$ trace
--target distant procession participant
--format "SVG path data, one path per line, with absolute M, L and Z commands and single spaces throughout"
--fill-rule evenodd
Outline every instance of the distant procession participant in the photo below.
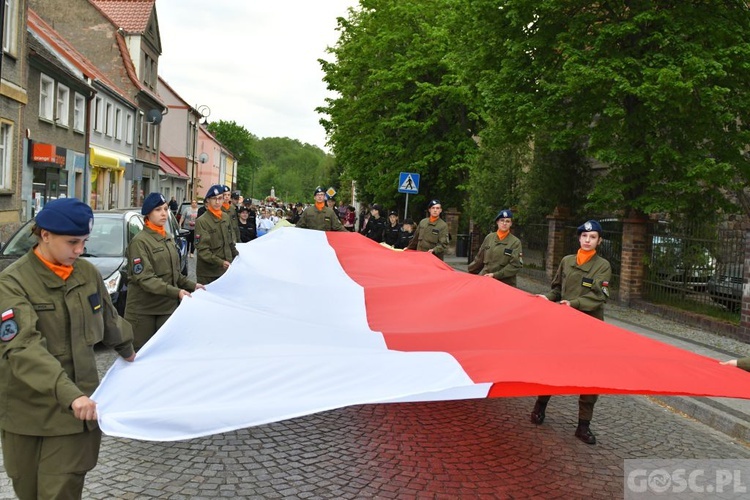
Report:
M 249 217 L 250 209 L 246 206 L 241 206 L 238 210 L 238 217 L 239 219 L 238 224 L 240 235 L 240 242 L 248 242 L 256 238 L 257 231 L 255 218 L 251 221 Z
M 604 321 L 604 306 L 609 297 L 609 281 L 611 277 L 611 267 L 609 261 L 596 254 L 596 249 L 602 240 L 602 228 L 597 220 L 589 220 L 577 228 L 580 248 L 577 253 L 563 257 L 551 285 L 551 291 L 541 297 L 578 310 L 600 320 Z M 580 395 L 579 400 L 579 418 L 575 436 L 587 444 L 595 444 L 597 439 L 589 427 L 598 395 Z M 546 408 L 551 396 L 539 396 L 532 411 L 531 422 L 537 425 L 543 424 Z
M 413 237 L 406 249 L 421 251 L 431 253 L 443 261 L 445 249 L 448 247 L 448 228 L 447 223 L 440 218 L 442 207 L 439 200 L 433 199 L 428 204 L 428 208 L 429 216 L 421 220 L 416 229 Z
M 214 185 L 208 190 L 204 199 L 205 213 L 197 219 L 195 231 L 195 245 L 198 256 L 196 263 L 196 275 L 198 282 L 205 285 L 214 281 L 226 272 L 232 261 L 238 254 L 230 225 L 229 215 L 221 210 L 224 202 L 224 187 L 220 185 Z
M 223 197 L 222 210 L 229 216 L 231 233 L 235 243 L 240 241 L 237 208 L 235 202 L 239 200 L 240 195 L 239 192 L 232 193 L 230 187 L 225 185 L 223 187 Z
M 96 466 L 102 436 L 97 423 L 97 405 L 90 397 L 99 384 L 94 345 L 101 342 L 129 362 L 135 359 L 130 325 L 118 315 L 96 267 L 85 259 L 77 259 L 83 252 L 94 221 L 91 208 L 74 197 L 49 201 L 37 215 L 32 230 L 37 242 L 32 249 L 0 274 L 0 380 L 0 424 L 4 467 L 13 484 L 14 490 L 19 499 L 81 498 L 86 473 Z
M 166 232 L 165 226 L 168 222 L 168 206 L 163 196 L 159 193 L 150 193 L 144 201 L 141 212 L 144 216 L 145 228 L 133 238 L 127 248 L 128 270 L 128 291 L 125 310 L 125 319 L 133 326 L 134 348 L 139 351 L 143 346 L 167 320 L 185 297 L 190 297 L 190 292 L 204 288 L 202 284 L 196 283 L 182 275 L 180 256 L 174 241 Z
M 503 209 L 496 215 L 495 222 L 498 230 L 487 235 L 481 245 L 475 259 L 468 265 L 468 273 L 478 274 L 490 277 L 515 287 L 517 274 L 523 266 L 522 257 L 522 245 L 519 239 L 510 233 L 513 215 L 511 209 Z
M 334 210 L 326 205 L 326 195 L 324 189 L 319 186 L 314 190 L 314 197 L 315 203 L 304 210 L 296 224 L 296 227 L 325 231 L 346 231 Z

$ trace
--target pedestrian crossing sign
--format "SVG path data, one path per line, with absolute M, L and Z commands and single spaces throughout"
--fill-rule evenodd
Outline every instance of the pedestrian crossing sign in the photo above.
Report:
M 399 178 L 399 185 L 398 192 L 402 193 L 413 194 L 417 194 L 419 188 L 420 174 L 414 173 L 405 172 L 401 172 Z

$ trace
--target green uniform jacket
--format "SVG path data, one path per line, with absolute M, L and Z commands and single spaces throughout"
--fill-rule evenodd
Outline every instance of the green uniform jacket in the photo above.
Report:
M 235 241 L 230 228 L 230 220 L 228 214 L 223 214 L 222 219 L 218 219 L 207 209 L 196 221 L 195 232 L 195 247 L 197 251 L 196 274 L 200 283 L 207 284 L 224 274 L 225 270 L 223 266 L 224 261 L 231 262 L 238 254 L 235 245 Z
M 446 249 L 448 245 L 448 227 L 446 222 L 439 218 L 433 223 L 431 223 L 429 217 L 421 220 L 416 228 L 414 236 L 406 248 L 419 251 L 427 251 L 434 248 L 434 255 L 442 260 Z
M 604 320 L 603 312 L 605 303 L 609 297 L 609 292 L 608 288 L 611 277 L 611 271 L 610 262 L 596 254 L 587 262 L 579 267 L 576 262 L 576 254 L 564 256 L 551 285 L 552 290 L 546 294 L 547 299 L 557 302 L 567 299 L 572 307 L 599 319 Z
M 741 358 L 737 360 L 737 367 L 747 371 L 750 371 L 750 357 L 744 357 L 746 358 Z
M 329 206 L 324 206 L 322 210 L 318 210 L 314 205 L 305 209 L 295 227 L 326 231 L 346 231 L 335 212 Z
M 235 243 L 241 242 L 240 234 L 239 229 L 239 222 L 237 210 L 236 206 L 231 202 L 228 209 L 224 209 L 222 206 L 222 211 L 228 215 L 230 222 L 229 226 L 232 233 Z
M 127 248 L 128 266 L 128 289 L 125 316 L 131 321 L 131 316 L 146 315 L 169 315 L 179 306 L 179 293 L 182 288 L 191 292 L 195 290 L 195 283 L 180 273 L 180 257 L 174 242 L 171 237 L 165 237 L 146 227 L 134 237 Z
M 474 260 L 469 264 L 468 269 L 469 273 L 483 275 L 490 274 L 496 279 L 512 286 L 516 286 L 516 275 L 523 266 L 522 257 L 522 245 L 519 239 L 510 233 L 501 241 L 495 231 L 486 236 Z
M 78 397 L 91 395 L 99 384 L 94 348 L 99 341 L 116 350 L 123 358 L 133 355 L 132 332 L 129 324 L 119 317 L 104 286 L 100 272 L 89 262 L 79 258 L 74 264 L 74 270 L 67 280 L 61 279 L 36 257 L 32 249 L 0 274 L 0 310 L 6 319 L 0 327 L 0 428 L 16 434 L 39 436 L 60 436 L 83 432 L 85 423 L 75 418 L 70 406 Z M 96 422 L 87 422 L 88 428 L 97 428 Z

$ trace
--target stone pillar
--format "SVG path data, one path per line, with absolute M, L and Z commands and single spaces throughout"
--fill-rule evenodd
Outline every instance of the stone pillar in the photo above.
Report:
M 741 340 L 745 342 L 750 342 L 750 290 L 748 285 L 750 282 L 750 231 L 746 231 L 745 236 L 745 242 L 743 270 L 743 282 L 740 323 Z
M 550 281 L 553 279 L 561 260 L 565 256 L 566 240 L 569 236 L 565 230 L 565 226 L 569 219 L 570 214 L 568 209 L 563 207 L 556 207 L 552 214 L 547 217 L 549 229 L 546 262 L 546 271 L 547 277 Z
M 449 248 L 446 254 L 455 254 L 456 243 L 457 239 L 460 213 L 456 208 L 449 208 L 444 212 L 445 216 L 444 219 L 448 226 L 449 233 L 450 237 L 450 243 Z
M 646 246 L 648 226 L 645 218 L 633 217 L 623 220 L 619 296 L 619 301 L 625 304 L 629 304 L 633 301 L 642 299 L 643 285 L 645 274 L 644 258 L 646 251 Z

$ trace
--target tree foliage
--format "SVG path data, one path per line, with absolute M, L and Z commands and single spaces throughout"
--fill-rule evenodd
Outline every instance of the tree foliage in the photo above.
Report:
M 362 0 L 359 10 L 351 10 L 348 19 L 339 18 L 340 41 L 330 51 L 336 61 L 320 61 L 328 88 L 339 95 L 328 100 L 326 106 L 319 109 L 326 117 L 320 122 L 325 126 L 337 161 L 343 168 L 341 175 L 356 182 L 360 200 L 392 206 L 404 199 L 397 193 L 399 173 L 406 171 L 420 174 L 420 194 L 409 202 L 413 214 L 418 214 L 418 208 L 429 198 L 440 198 L 444 206 L 461 206 L 462 194 L 457 188 L 466 181 L 467 171 L 465 159 L 477 148 L 472 136 L 478 128 L 476 116 L 470 109 L 467 89 L 455 81 L 444 60 L 449 50 L 449 37 L 439 20 L 440 11 L 451 6 L 450 0 L 417 0 L 409 2 L 390 0 Z
M 579 151 L 606 167 L 588 195 L 589 208 L 598 212 L 615 210 L 701 214 L 707 205 L 728 208 L 726 193 L 747 183 L 750 164 L 743 152 L 748 144 L 750 61 L 750 18 L 745 2 L 685 0 L 679 1 L 630 0 L 617 2 L 542 0 L 477 0 L 463 6 L 468 35 L 461 49 L 468 62 L 464 77 L 474 76 L 488 115 L 507 142 L 517 144 L 543 137 L 548 158 L 559 157 L 549 168 L 560 168 L 569 176 L 572 165 L 561 152 Z M 470 51 L 484 43 L 496 51 Z

